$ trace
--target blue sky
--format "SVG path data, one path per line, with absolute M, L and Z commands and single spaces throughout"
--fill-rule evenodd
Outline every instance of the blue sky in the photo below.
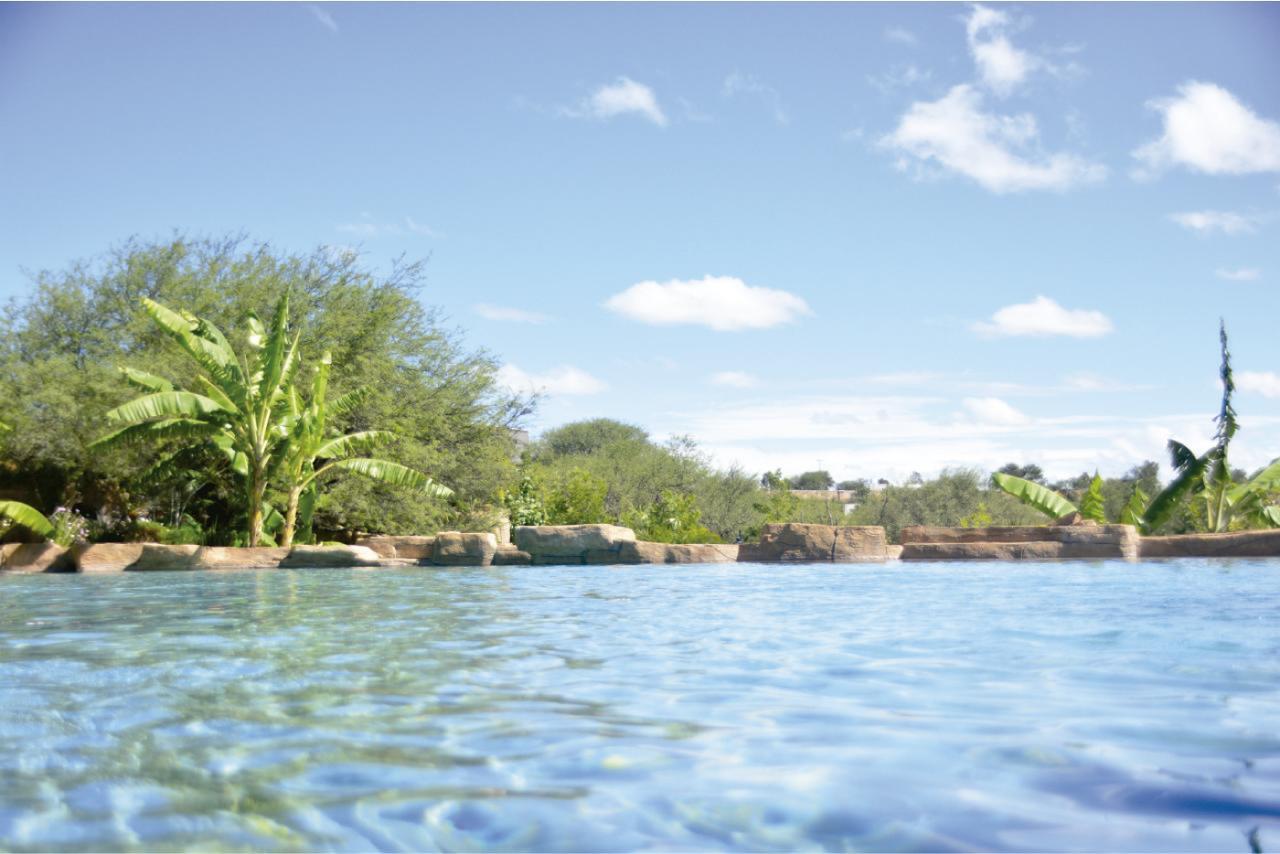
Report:
M 1236 463 L 1253 468 L 1280 453 L 1280 7 L 1273 4 L 859 5 L 294 5 L 0 4 L 0 296 L 22 296 L 31 286 L 22 269 L 60 268 L 128 238 L 243 231 L 288 250 L 358 251 L 376 269 L 400 254 L 431 258 L 425 299 L 503 361 L 505 382 L 546 391 L 533 430 L 599 414 L 638 423 L 657 436 L 691 433 L 720 464 L 898 479 L 951 466 L 1037 461 L 1051 474 L 1120 473 L 1147 457 L 1161 460 L 1170 435 L 1199 448 L 1209 443 L 1217 404 L 1217 319 L 1226 318 L 1241 383 Z

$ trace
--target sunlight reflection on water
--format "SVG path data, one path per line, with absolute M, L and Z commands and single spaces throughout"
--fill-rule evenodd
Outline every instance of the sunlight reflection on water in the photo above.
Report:
M 901 850 L 1034 849 L 1246 850 L 1253 827 L 1264 849 L 1280 847 L 1280 561 L 1150 563 L 675 567 L 344 570 L 0 577 L 0 848 L 18 850 L 159 848 L 421 850 L 848 849 Z

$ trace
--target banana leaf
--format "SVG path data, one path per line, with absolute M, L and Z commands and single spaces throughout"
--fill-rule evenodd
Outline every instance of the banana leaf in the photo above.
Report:
M 359 457 L 336 460 L 327 464 L 315 473 L 316 478 L 334 469 L 346 470 L 381 482 L 410 488 L 435 497 L 446 497 L 454 493 L 451 489 L 434 481 L 425 474 L 397 463 L 385 460 Z
M 8 519 L 15 524 L 28 529 L 34 533 L 47 539 L 52 537 L 54 533 L 53 527 L 42 513 L 34 508 L 18 501 L 2 500 L 0 504 L 0 518 Z
M 1039 484 L 1011 475 L 997 472 L 992 474 L 992 483 L 999 488 L 1031 507 L 1054 519 L 1079 511 L 1077 507 L 1062 495 Z
M 184 391 L 171 391 L 145 395 L 118 407 L 106 413 L 105 419 L 115 422 L 139 422 L 152 420 L 164 417 L 183 417 L 196 418 L 225 410 L 218 402 L 206 396 Z

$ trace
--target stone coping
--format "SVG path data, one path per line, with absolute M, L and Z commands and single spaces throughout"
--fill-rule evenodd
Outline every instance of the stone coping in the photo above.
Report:
M 951 560 L 1153 559 L 1187 557 L 1280 557 L 1280 530 L 1268 530 L 1139 538 L 1131 525 L 1077 525 L 974 528 L 904 527 L 901 546 L 885 543 L 883 528 L 782 523 L 766 525 L 757 544 L 664 544 L 637 540 L 630 529 L 607 525 L 517 527 L 513 544 L 500 544 L 492 533 L 443 532 L 431 537 L 367 537 L 355 545 L 236 548 L 127 543 L 82 544 L 68 550 L 50 543 L 0 545 L 0 572 L 103 572 L 351 567 L 376 568 L 414 566 L 519 566 L 825 562 L 842 563 L 894 560 Z

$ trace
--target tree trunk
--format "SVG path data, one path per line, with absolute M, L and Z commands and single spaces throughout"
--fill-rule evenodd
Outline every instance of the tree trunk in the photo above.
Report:
M 289 492 L 283 532 L 280 546 L 285 547 L 292 547 L 298 508 L 302 489 L 294 487 Z
M 249 524 L 249 547 L 258 546 L 262 538 L 263 523 L 262 514 L 262 501 L 265 490 L 265 481 L 261 472 L 255 470 L 250 478 L 248 518 Z

